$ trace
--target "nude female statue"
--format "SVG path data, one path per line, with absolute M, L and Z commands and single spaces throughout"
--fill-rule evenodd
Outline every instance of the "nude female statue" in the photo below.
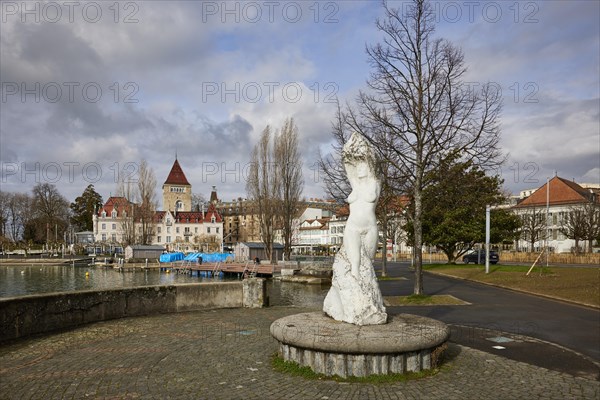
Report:
M 382 187 L 376 173 L 376 160 L 373 150 L 360 134 L 354 133 L 343 149 L 342 159 L 352 190 L 348 198 L 350 213 L 346 223 L 343 245 L 334 259 L 332 285 L 324 301 L 323 311 L 331 317 L 337 320 L 359 325 L 386 324 L 387 315 L 372 263 L 377 248 L 378 238 L 378 229 L 375 213 L 375 208 Z
M 363 247 L 368 258 L 372 259 L 376 253 L 378 238 L 378 229 L 375 214 L 375 209 L 381 188 L 380 182 L 375 174 L 375 160 L 370 147 L 355 148 L 357 146 L 350 146 L 345 149 L 343 157 L 345 168 L 352 190 L 347 200 L 349 204 L 350 212 L 344 233 L 344 246 L 352 268 L 352 273 L 356 279 L 359 279 L 359 270 L 361 254 L 361 247 Z M 358 152 L 351 153 L 351 151 L 363 150 Z

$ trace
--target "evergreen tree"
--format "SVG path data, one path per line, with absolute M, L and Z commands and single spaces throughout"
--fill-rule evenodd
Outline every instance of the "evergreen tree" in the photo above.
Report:
M 471 249 L 477 243 L 485 242 L 485 211 L 487 205 L 493 206 L 502 204 L 504 200 L 501 190 L 502 181 L 499 177 L 486 176 L 485 172 L 470 162 L 456 162 L 451 158 L 440 163 L 439 169 L 431 173 L 429 178 L 433 183 L 423 191 L 423 235 L 424 243 L 437 247 L 445 253 L 449 263 L 453 263 L 461 256 Z M 491 243 L 500 243 L 504 241 L 511 241 L 517 238 L 521 220 L 507 210 L 497 209 L 492 211 L 491 216 L 490 239 Z
M 72 212 L 71 222 L 75 226 L 77 230 L 84 231 L 89 231 L 93 230 L 93 215 L 94 211 L 100 209 L 103 204 L 102 196 L 96 192 L 93 184 L 89 184 L 84 191 L 81 196 L 77 197 L 74 202 L 69 205 Z

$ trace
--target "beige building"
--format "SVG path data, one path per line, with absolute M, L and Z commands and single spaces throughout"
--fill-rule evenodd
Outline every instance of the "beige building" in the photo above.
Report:
M 168 176 L 162 187 L 163 193 L 163 206 L 164 210 L 181 211 L 192 211 L 192 188 L 185 175 L 177 159 L 176 159 Z
M 566 222 L 567 214 L 578 208 L 590 203 L 600 205 L 600 187 L 596 185 L 587 185 L 583 187 L 575 182 L 555 176 L 539 188 L 526 191 L 527 196 L 512 207 L 512 212 L 521 217 L 528 216 L 539 220 L 538 226 L 541 231 L 534 245 L 534 251 L 542 251 L 547 245 L 551 252 L 561 253 L 574 251 L 575 241 L 566 237 L 561 228 Z M 517 251 L 531 251 L 530 241 L 526 233 L 517 243 Z M 582 251 L 586 244 L 584 240 L 579 243 Z
M 260 227 L 258 209 L 254 202 L 240 198 L 227 202 L 220 202 L 217 197 L 211 195 L 211 204 L 215 205 L 217 210 L 223 219 L 224 241 L 225 245 L 231 247 L 236 243 L 241 242 L 261 242 Z
M 206 207 L 192 211 L 192 187 L 185 175 L 177 159 L 176 159 L 162 187 L 163 191 L 163 203 L 164 211 L 156 211 L 152 231 L 151 244 L 163 246 L 169 251 L 202 251 L 211 252 L 220 251 L 223 240 L 223 220 L 215 205 L 211 203 Z M 94 237 L 95 241 L 111 248 L 123 245 L 125 241 L 126 231 L 137 233 L 141 228 L 139 222 L 134 221 L 135 205 L 123 197 L 110 197 L 104 205 L 94 216 Z M 216 191 L 214 187 L 211 196 L 216 198 Z M 134 242 L 139 241 L 134 235 Z

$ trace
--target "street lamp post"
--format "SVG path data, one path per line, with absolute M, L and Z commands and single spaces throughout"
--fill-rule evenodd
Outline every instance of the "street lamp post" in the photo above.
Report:
M 485 230 L 486 228 L 485 237 L 485 269 L 487 275 L 489 272 L 489 260 L 490 248 L 489 250 L 490 244 L 490 205 L 486 205 L 486 223 Z

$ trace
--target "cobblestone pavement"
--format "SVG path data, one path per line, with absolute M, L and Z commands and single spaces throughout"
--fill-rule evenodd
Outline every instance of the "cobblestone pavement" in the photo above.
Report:
M 172 314 L 107 321 L 86 326 L 73 330 L 14 342 L 0 346 L 0 399 L 297 399 L 573 399 L 600 399 L 600 382 L 571 376 L 456 345 L 450 347 L 451 358 L 437 375 L 422 379 L 386 384 L 346 383 L 289 376 L 272 370 L 270 361 L 278 346 L 270 336 L 269 327 L 272 321 L 285 315 L 312 310 L 289 307 L 272 307 L 264 309 L 230 309 Z

